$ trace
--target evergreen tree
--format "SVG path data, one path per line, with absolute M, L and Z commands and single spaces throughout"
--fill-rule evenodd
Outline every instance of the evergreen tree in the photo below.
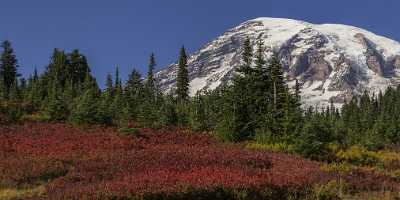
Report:
M 52 91 L 52 82 L 57 81 L 57 89 L 62 91 L 68 78 L 68 76 L 70 76 L 68 72 L 69 64 L 68 58 L 67 54 L 63 51 L 58 49 L 54 49 L 50 64 L 47 67 L 45 74 L 48 85 L 48 89 Z
M 28 91 L 27 80 L 24 78 L 20 78 L 19 83 L 19 87 L 20 95 L 22 100 L 26 100 L 27 95 Z
M 150 58 L 148 68 L 148 73 L 147 77 L 146 86 L 152 91 L 154 90 L 155 86 L 154 74 L 154 70 L 156 65 L 155 56 L 153 52 L 150 56 Z
M 79 96 L 76 103 L 73 108 L 69 119 L 72 123 L 81 124 L 94 124 L 99 122 L 98 119 L 99 115 L 98 114 L 99 90 L 99 89 L 96 82 L 93 77 L 91 77 L 89 72 L 87 72 L 86 75 L 84 83 L 84 90 L 83 94 Z
M 20 89 L 18 83 L 17 79 L 15 79 L 13 84 L 11 86 L 9 93 L 9 100 L 11 100 L 15 102 L 19 102 L 21 99 L 22 98 Z
M 109 72 L 106 77 L 106 89 L 105 93 L 107 93 L 111 99 L 114 95 L 114 88 L 112 75 Z
M 28 86 L 29 91 L 27 95 L 27 98 L 28 102 L 32 103 L 33 106 L 37 108 L 38 108 L 41 102 L 41 97 L 40 92 L 45 88 L 40 88 L 39 76 L 36 68 L 35 67 L 33 75 L 31 79 L 29 79 L 29 88 Z
M 182 47 L 180 51 L 180 55 L 178 63 L 177 82 L 177 87 L 176 91 L 177 97 L 180 102 L 184 102 L 184 101 L 188 100 L 189 94 L 189 82 L 187 64 L 187 58 L 186 51 L 184 47 Z
M 236 71 L 244 76 L 247 76 L 251 74 L 252 72 L 253 54 L 253 49 L 251 45 L 251 42 L 249 38 L 246 38 L 246 39 L 243 44 L 242 57 L 242 62 L 243 64 L 239 66 L 239 67 Z
M 144 99 L 144 86 L 142 82 L 141 74 L 135 69 L 133 69 L 131 73 L 129 75 L 128 80 L 125 87 L 125 95 L 127 100 L 129 117 L 132 120 L 137 120 L 138 117 L 143 103 L 147 99 Z
M 266 65 L 267 63 L 264 57 L 265 51 L 264 44 L 260 34 L 260 37 L 257 42 L 257 48 L 255 56 L 255 67 L 253 70 L 253 72 L 249 78 L 249 84 L 252 86 L 248 89 L 249 93 L 248 95 L 252 97 L 252 101 L 247 103 L 255 106 L 251 108 L 247 108 L 254 110 L 250 112 L 256 113 L 255 119 L 257 122 L 257 128 L 265 128 L 271 120 L 269 119 L 271 115 L 270 114 L 269 106 L 271 97 L 270 90 L 270 79 Z
M 73 83 L 78 85 L 84 83 L 85 79 L 86 72 L 90 72 L 90 68 L 84 55 L 80 54 L 79 50 L 75 49 L 68 56 L 68 60 L 69 66 L 67 70 L 67 78 Z
M 253 61 L 252 56 L 253 49 L 252 49 L 250 40 L 246 39 L 243 45 L 242 58 L 242 65 L 237 68 L 233 81 L 233 85 L 228 88 L 222 98 L 224 99 L 223 110 L 223 115 L 221 120 L 216 127 L 218 135 L 222 140 L 231 141 L 238 141 L 248 139 L 253 136 L 255 132 L 256 122 L 254 118 L 254 108 L 252 104 L 254 99 L 251 93 L 253 73 L 252 65 Z
M 67 119 L 69 115 L 69 110 L 66 103 L 63 98 L 58 89 L 60 86 L 57 85 L 60 83 L 56 80 L 52 82 L 52 88 L 48 98 L 48 103 L 47 103 L 45 112 L 48 117 L 49 117 L 50 121 L 62 121 Z
M 288 102 L 290 99 L 288 87 L 284 80 L 282 66 L 276 54 L 274 54 L 269 62 L 269 75 L 271 83 L 272 101 L 272 108 L 273 118 L 272 116 L 273 121 L 271 126 L 275 134 L 282 134 L 282 126 L 281 128 L 282 121 L 285 115 L 285 107 L 287 110 Z M 285 106 L 286 103 L 286 108 Z
M 18 74 L 17 71 L 18 66 L 17 64 L 17 60 L 10 42 L 7 40 L 2 43 L 1 47 L 3 48 L 3 51 L 0 57 L 0 78 L 1 82 L 0 86 L 2 86 L 2 92 L 4 96 L 3 97 L 8 99 L 10 91 L 15 83 L 17 79 Z

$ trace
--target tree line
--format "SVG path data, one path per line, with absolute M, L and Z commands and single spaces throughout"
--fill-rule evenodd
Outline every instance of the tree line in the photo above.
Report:
M 190 128 L 196 131 L 210 132 L 222 140 L 231 142 L 254 141 L 261 144 L 281 144 L 307 157 L 319 160 L 327 159 L 331 147 L 347 148 L 356 144 L 371 149 L 378 149 L 399 143 L 400 135 L 400 87 L 388 89 L 385 93 L 373 94 L 366 92 L 360 96 L 356 96 L 341 108 L 336 108 L 332 105 L 325 108 L 303 108 L 301 102 L 301 87 L 297 80 L 293 88 L 287 85 L 281 63 L 277 54 L 272 55 L 268 60 L 265 56 L 266 49 L 261 39 L 254 41 L 246 39 L 241 47 L 242 57 L 241 65 L 236 67 L 236 72 L 231 83 L 223 85 L 212 91 L 200 91 L 193 97 L 189 97 L 188 58 L 185 48 L 181 48 L 176 68 L 177 72 L 177 81 L 176 86 L 171 93 L 165 94 L 159 88 L 154 73 L 156 62 L 155 54 L 150 54 L 147 74 L 144 78 L 135 68 L 130 73 L 126 82 L 122 81 L 117 67 L 115 73 L 107 75 L 105 89 L 101 90 L 91 72 L 91 69 L 85 56 L 78 50 L 68 52 L 58 49 L 54 49 L 49 63 L 41 75 L 36 70 L 26 79 L 18 74 L 18 62 L 10 42 L 5 40 L 2 44 L 2 51 L 0 59 L 0 123 L 2 117 L 10 121 L 27 120 L 40 120 L 56 122 L 67 122 L 75 124 L 94 124 L 115 125 L 121 127 L 127 126 L 133 122 L 137 125 L 156 128 L 175 126 Z

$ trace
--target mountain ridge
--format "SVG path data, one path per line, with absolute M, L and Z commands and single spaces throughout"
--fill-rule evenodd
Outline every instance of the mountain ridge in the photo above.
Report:
M 279 18 L 267 18 L 263 17 L 247 21 L 227 31 L 198 50 L 189 57 L 188 66 L 191 96 L 201 89 L 214 89 L 223 84 L 229 83 L 234 73 L 235 69 L 240 63 L 241 44 L 248 37 L 254 42 L 259 36 L 263 40 L 266 48 L 265 56 L 269 58 L 273 52 L 277 52 L 282 63 L 289 86 L 294 84 L 294 79 L 299 79 L 302 86 L 302 100 L 305 105 L 314 106 L 324 106 L 332 101 L 339 106 L 352 97 L 367 91 L 371 94 L 386 90 L 387 87 L 400 83 L 400 43 L 382 36 L 377 35 L 369 31 L 353 26 L 337 24 L 314 24 L 298 20 Z M 176 76 L 176 65 L 171 65 L 156 73 L 162 90 L 167 92 L 174 88 Z

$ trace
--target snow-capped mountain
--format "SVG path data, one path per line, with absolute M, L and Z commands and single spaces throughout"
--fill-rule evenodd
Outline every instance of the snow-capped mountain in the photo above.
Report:
M 397 85 L 400 81 L 400 43 L 356 27 L 336 24 L 313 24 L 297 20 L 274 18 L 259 18 L 242 23 L 236 27 L 229 30 L 190 56 L 189 64 L 190 91 L 192 96 L 200 89 L 214 89 L 223 84 L 229 83 L 237 66 L 241 64 L 241 45 L 248 36 L 254 43 L 259 36 L 263 39 L 266 49 L 266 58 L 270 57 L 273 52 L 277 52 L 283 65 L 287 80 L 289 85 L 293 85 L 295 78 L 299 80 L 302 86 L 302 99 L 306 105 L 318 106 L 327 105 L 332 99 L 338 106 L 353 96 L 368 90 L 370 94 L 385 90 L 389 86 Z M 176 76 L 176 65 L 171 65 L 155 74 L 160 81 L 161 88 L 166 92 L 175 86 Z

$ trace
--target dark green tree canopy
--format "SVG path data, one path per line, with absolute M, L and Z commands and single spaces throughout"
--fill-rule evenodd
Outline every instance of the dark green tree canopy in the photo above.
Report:
M 0 85 L 2 88 L 3 93 L 3 97 L 8 98 L 10 91 L 12 87 L 15 83 L 17 79 L 18 74 L 17 71 L 18 66 L 16 57 L 10 41 L 7 40 L 2 43 L 1 48 L 2 46 L 2 53 L 0 59 L 0 81 L 1 81 Z
M 177 87 L 176 91 L 177 97 L 179 101 L 184 101 L 188 100 L 189 94 L 189 79 L 188 75 L 187 56 L 186 51 L 184 47 L 182 47 L 180 51 L 180 54 L 178 63 L 177 82 Z

